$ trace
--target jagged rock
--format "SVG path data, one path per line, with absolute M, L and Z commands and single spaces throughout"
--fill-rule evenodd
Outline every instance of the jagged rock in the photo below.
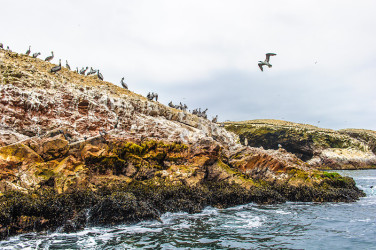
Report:
M 253 147 L 262 147 L 266 149 L 276 149 L 281 148 L 296 155 L 297 157 L 306 162 L 313 168 L 342 169 L 376 168 L 376 154 L 375 156 L 376 135 L 376 131 L 350 129 L 337 131 L 329 129 L 324 129 L 309 125 L 276 120 L 253 120 L 241 122 L 226 122 L 226 129 L 233 132 L 237 133 L 243 145 L 247 145 Z
M 267 150 L 243 146 L 239 143 L 244 141 L 243 135 L 238 136 L 204 118 L 171 108 L 107 82 L 81 75 L 63 68 L 56 74 L 50 74 L 51 63 L 0 50 L 0 109 L 1 125 L 0 141 L 4 146 L 0 148 L 0 237 L 35 230 L 52 230 L 62 226 L 65 231 L 77 230 L 85 226 L 87 210 L 92 209 L 91 223 L 122 223 L 144 219 L 157 219 L 159 214 L 170 211 L 198 212 L 205 206 L 227 207 L 252 202 L 270 203 L 289 200 L 310 201 L 353 201 L 364 194 L 351 179 L 311 170 L 307 164 L 291 153 L 285 145 L 277 150 Z M 247 139 L 250 146 L 253 142 Z
M 71 191 L 78 188 L 86 188 L 88 185 L 88 170 L 82 162 L 78 160 L 74 157 L 70 155 L 64 159 L 52 170 L 55 175 L 55 187 L 58 193 L 66 192 Z
M 98 147 L 91 144 L 86 144 L 82 150 L 80 155 L 83 160 L 84 160 L 91 157 L 98 157 L 105 152 L 105 149 L 102 149 Z
M 27 146 L 23 144 L 19 143 L 20 144 L 15 144 L 8 146 L 0 147 L 0 160 L 10 165 L 16 165 L 34 163 L 43 162 L 43 160 L 37 153 Z
M 219 161 L 212 165 L 207 166 L 207 172 L 206 179 L 209 181 L 224 181 L 229 179 L 232 175 L 225 171 L 223 166 L 224 164 L 224 163 Z
M 16 143 L 20 141 L 26 140 L 29 137 L 22 134 L 18 133 L 14 131 L 8 130 L 0 130 L 0 147 Z
M 63 135 L 59 134 L 51 138 L 33 139 L 29 144 L 32 149 L 33 149 L 46 161 L 55 159 L 60 158 L 66 155 L 69 149 L 69 142 L 65 139 Z

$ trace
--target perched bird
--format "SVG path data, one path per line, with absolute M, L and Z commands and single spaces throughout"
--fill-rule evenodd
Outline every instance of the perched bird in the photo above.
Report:
M 85 75 L 86 70 L 87 72 L 88 67 L 84 68 L 84 66 L 80 71 L 79 73 L 82 75 Z
M 79 73 L 78 67 L 76 67 L 76 73 Z
M 55 67 L 51 68 L 50 72 L 53 73 L 55 73 L 61 70 L 61 59 L 59 59 L 59 65 L 57 66 L 53 66 Z
M 66 59 L 66 68 L 69 70 L 71 70 L 70 66 L 67 61 Z
M 106 138 L 104 137 L 108 134 L 107 133 L 103 128 L 102 133 L 100 130 L 99 133 L 101 138 L 103 142 L 106 142 Z
M 29 56 L 31 52 L 31 46 L 28 47 L 30 48 L 26 51 L 25 55 Z
M 273 66 L 269 63 L 270 57 L 270 56 L 274 56 L 277 54 L 273 53 L 268 53 L 267 52 L 265 61 L 259 61 L 258 65 L 262 72 L 263 70 L 263 66 L 265 65 L 269 67 L 270 68 Z
M 33 58 L 37 58 L 41 53 L 39 52 L 37 52 L 32 55 Z
M 90 70 L 87 74 L 87 76 L 91 75 L 96 73 L 98 71 L 94 70 L 91 66 L 90 69 Z
M 11 52 L 12 52 L 9 47 L 10 46 L 7 46 L 7 50 Z
M 51 53 L 52 55 L 45 58 L 45 61 L 50 62 L 54 57 L 53 50 Z
M 98 69 L 97 71 L 97 75 L 99 79 L 103 81 L 104 80 L 103 76 L 99 71 Z
M 124 77 L 122 77 L 121 82 L 122 87 L 126 89 L 128 89 L 128 87 L 126 83 L 124 81 Z
M 3 49 L 3 45 L 4 44 L 0 43 L 0 48 Z

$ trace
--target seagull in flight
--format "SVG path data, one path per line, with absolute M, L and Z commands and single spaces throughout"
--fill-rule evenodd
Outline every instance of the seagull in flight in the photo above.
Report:
M 270 57 L 271 56 L 276 56 L 276 54 L 274 53 L 268 53 L 267 52 L 265 61 L 259 61 L 258 65 L 262 72 L 263 70 L 263 66 L 265 65 L 269 67 L 270 68 L 273 66 L 269 63 Z

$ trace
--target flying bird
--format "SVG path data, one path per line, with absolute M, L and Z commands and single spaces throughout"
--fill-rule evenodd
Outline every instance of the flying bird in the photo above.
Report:
M 273 66 L 269 63 L 270 57 L 270 56 L 274 56 L 277 54 L 273 53 L 268 53 L 267 52 L 265 61 L 259 61 L 258 65 L 262 72 L 263 70 L 263 66 L 265 65 L 269 67 L 270 68 Z

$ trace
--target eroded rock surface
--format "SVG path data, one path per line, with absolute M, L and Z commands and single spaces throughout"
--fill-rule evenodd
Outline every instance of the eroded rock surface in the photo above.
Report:
M 306 162 L 313 168 L 330 169 L 357 169 L 376 168 L 376 157 L 375 153 L 376 137 L 376 132 L 368 130 L 352 129 L 341 130 L 337 131 L 328 129 L 323 129 L 315 126 L 275 120 L 251 120 L 242 122 L 230 122 L 226 123 L 226 128 L 230 131 L 234 132 L 239 135 L 241 144 L 256 147 L 262 147 L 266 149 L 277 149 L 280 147 L 291 153 L 295 154 L 297 157 Z
M 206 119 L 168 107 L 107 82 L 101 81 L 94 76 L 83 76 L 64 68 L 56 74 L 49 73 L 51 63 L 0 49 L 0 236 L 5 237 L 9 235 L 36 230 L 53 230 L 59 227 L 68 232 L 81 229 L 87 225 L 122 223 L 138 221 L 144 219 L 158 219 L 163 212 L 180 211 L 196 212 L 207 206 L 225 207 L 252 202 L 269 203 L 289 200 L 312 201 L 352 201 L 364 195 L 356 186 L 352 179 L 311 169 L 307 163 L 283 149 L 269 150 L 241 145 L 237 135 Z

